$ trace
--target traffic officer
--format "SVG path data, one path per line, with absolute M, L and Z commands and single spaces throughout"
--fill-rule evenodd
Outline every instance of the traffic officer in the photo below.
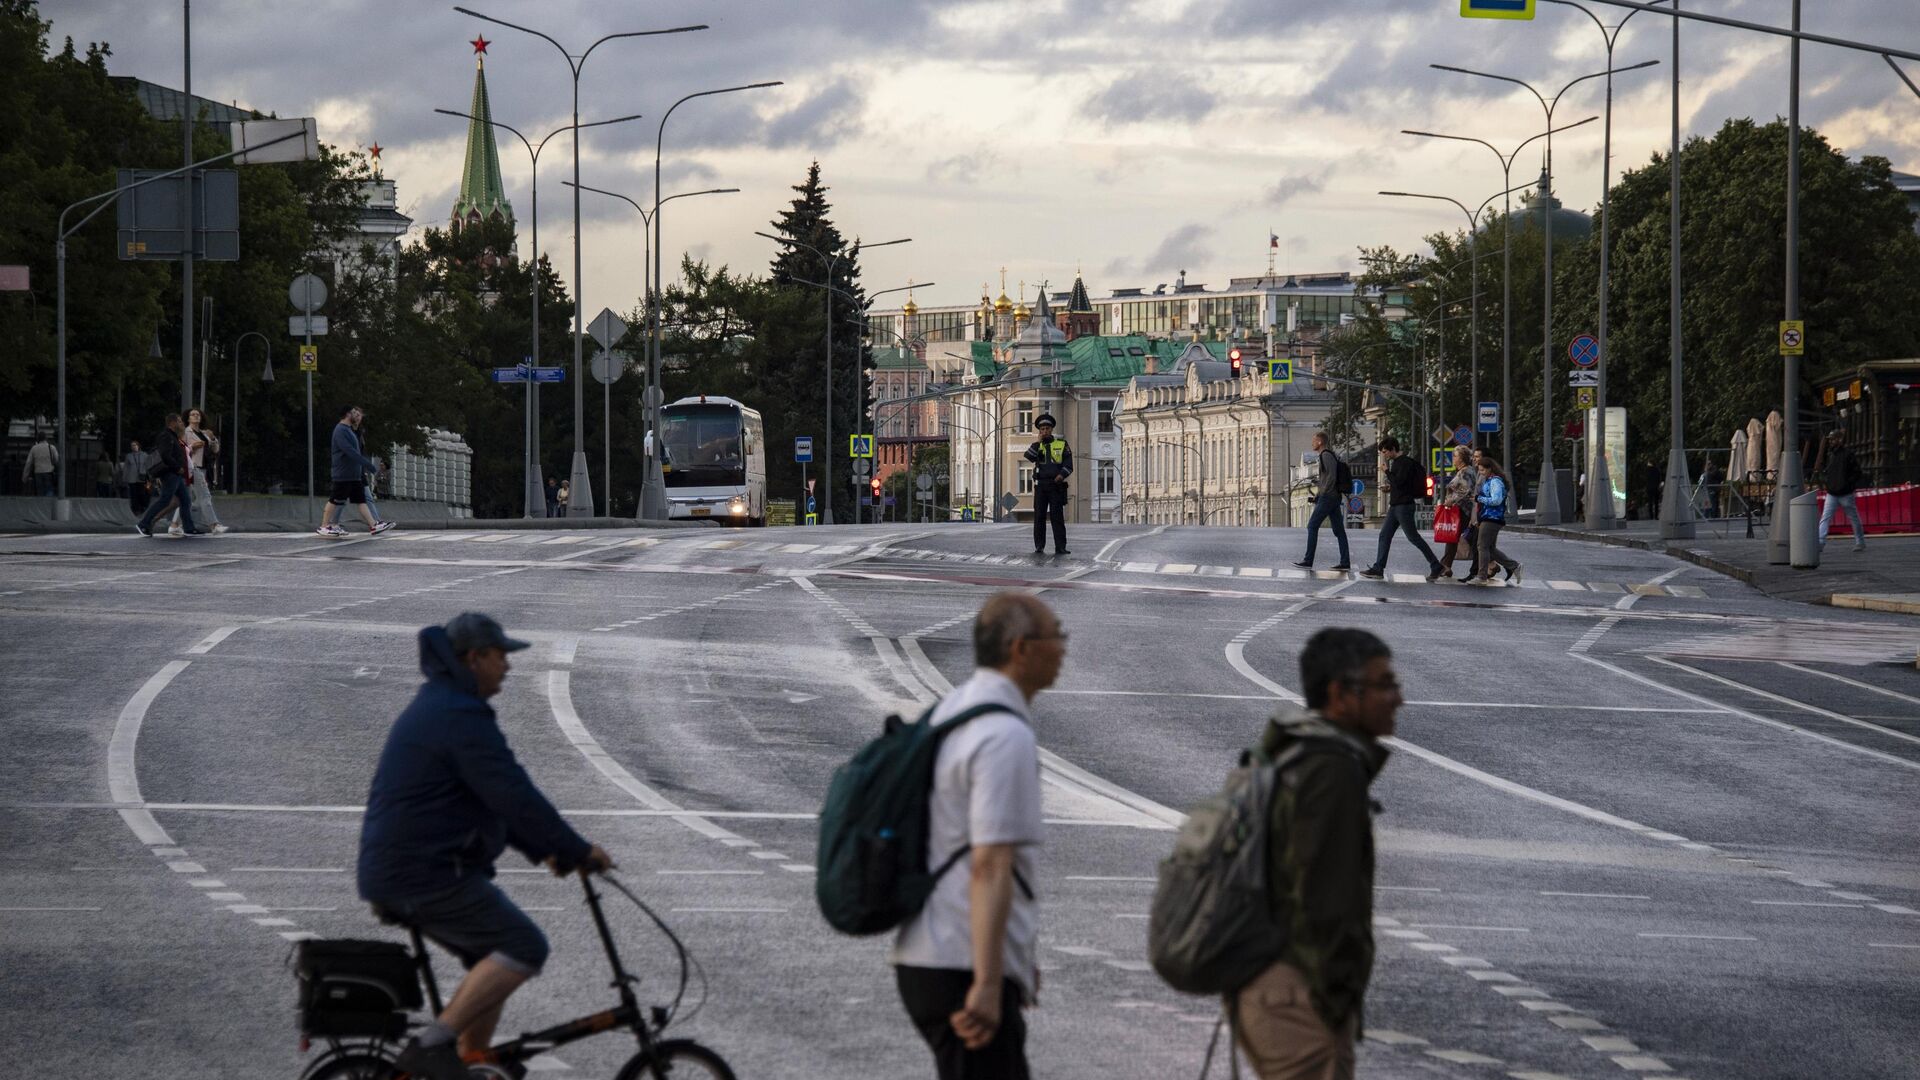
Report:
M 1035 466 L 1034 503 L 1034 542 L 1036 554 L 1045 554 L 1046 524 L 1051 519 L 1055 555 L 1067 555 L 1065 531 L 1065 507 L 1067 495 L 1067 481 L 1073 470 L 1073 455 L 1065 440 L 1054 437 L 1055 419 L 1050 413 L 1043 413 L 1034 421 L 1039 438 L 1028 447 L 1024 458 Z

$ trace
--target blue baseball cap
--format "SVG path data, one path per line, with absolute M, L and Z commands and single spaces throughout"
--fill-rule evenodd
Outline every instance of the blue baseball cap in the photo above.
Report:
M 529 648 L 531 643 L 508 637 L 500 624 L 490 616 L 475 612 L 466 612 L 457 616 L 446 624 L 444 629 L 455 652 L 463 653 L 478 649 L 499 648 L 508 653 Z

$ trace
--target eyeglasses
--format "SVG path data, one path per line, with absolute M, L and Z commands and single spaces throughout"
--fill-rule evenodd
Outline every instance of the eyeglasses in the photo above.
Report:
M 1025 636 L 1023 640 L 1034 641 L 1058 640 L 1064 644 L 1068 641 L 1070 636 L 1066 630 L 1062 629 L 1052 634 L 1038 634 Z

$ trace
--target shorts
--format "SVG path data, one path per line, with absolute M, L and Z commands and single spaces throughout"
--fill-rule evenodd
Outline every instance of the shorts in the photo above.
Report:
M 353 480 L 333 480 L 328 502 L 337 505 L 348 503 L 364 505 L 365 500 L 364 493 L 365 487 L 363 481 Z
M 376 905 L 384 914 L 404 924 L 418 927 L 424 936 L 454 954 L 469 969 L 489 956 L 517 973 L 529 976 L 539 974 L 551 950 L 544 934 L 493 882 L 483 877 L 471 877 L 448 891 L 398 902 L 382 901 Z

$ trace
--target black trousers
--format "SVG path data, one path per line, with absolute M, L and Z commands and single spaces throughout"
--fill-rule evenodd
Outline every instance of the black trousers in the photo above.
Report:
M 968 1050 L 952 1027 L 950 1016 L 962 1008 L 973 979 L 972 971 L 902 966 L 895 966 L 897 984 L 906 1011 L 933 1053 L 939 1080 L 1029 1080 L 1030 1075 L 1024 1052 L 1026 1034 L 1019 985 L 1010 978 L 1003 980 L 1000 1024 L 992 1041 L 979 1050 Z
M 1068 488 L 1064 484 L 1040 483 L 1035 486 L 1034 499 L 1034 545 L 1037 551 L 1045 548 L 1047 523 L 1051 521 L 1054 549 L 1058 552 L 1066 550 L 1066 542 L 1064 514 Z

